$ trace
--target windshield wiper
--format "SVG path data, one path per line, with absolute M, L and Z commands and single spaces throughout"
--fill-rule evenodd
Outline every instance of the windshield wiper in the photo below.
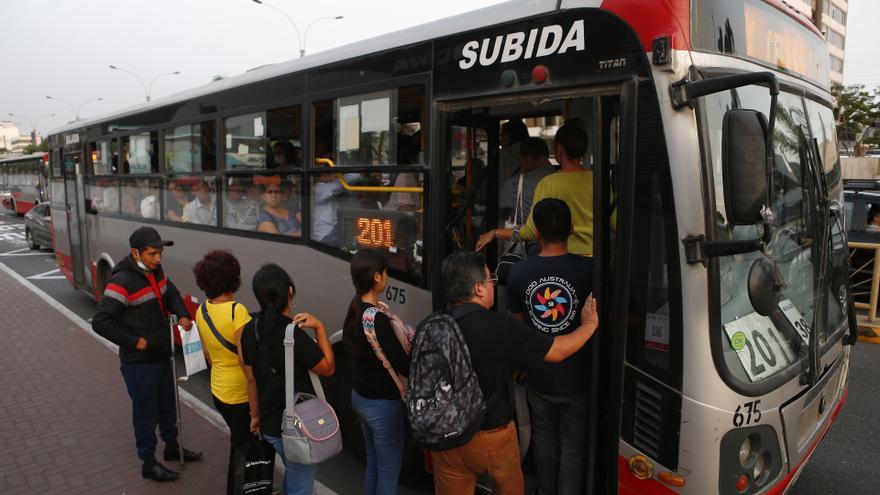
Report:
M 801 159 L 806 161 L 809 172 L 809 201 L 815 206 L 816 216 L 814 216 L 813 227 L 819 234 L 819 242 L 813 246 L 818 250 L 819 266 L 818 280 L 815 285 L 812 323 L 809 335 L 809 343 L 808 370 L 801 380 L 812 386 L 819 381 L 820 365 L 818 349 L 819 341 L 818 330 L 820 323 L 821 308 L 825 301 L 827 263 L 830 249 L 830 203 L 827 197 L 827 184 L 823 171 L 818 166 L 814 150 L 807 145 L 808 141 L 802 128 L 798 128 L 798 143 Z M 807 181 L 803 176 L 801 181 Z

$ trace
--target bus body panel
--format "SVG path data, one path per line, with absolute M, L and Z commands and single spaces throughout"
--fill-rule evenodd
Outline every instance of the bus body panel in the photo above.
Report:
M 162 263 L 167 274 L 183 295 L 191 295 L 203 302 L 205 296 L 195 283 L 192 268 L 211 248 L 229 250 L 239 260 L 241 267 L 241 287 L 235 297 L 252 312 L 259 311 L 259 306 L 254 298 L 251 283 L 254 274 L 264 263 L 275 263 L 283 267 L 293 278 L 297 291 L 295 300 L 297 312 L 309 312 L 319 317 L 331 334 L 341 329 L 348 306 L 354 296 L 354 290 L 350 279 L 348 262 L 304 245 L 233 236 L 188 228 L 187 224 L 154 226 L 163 238 L 174 241 L 175 245 L 165 248 Z M 88 235 L 91 240 L 91 257 L 89 263 L 106 263 L 108 259 L 120 260 L 129 253 L 128 237 L 139 224 L 130 220 L 98 215 L 88 215 Z M 431 294 L 424 289 L 390 278 L 389 285 L 404 290 L 404 301 L 387 301 L 392 310 L 405 321 L 415 324 L 425 316 L 424 308 L 431 308 Z M 209 246 L 197 249 L 193 246 Z

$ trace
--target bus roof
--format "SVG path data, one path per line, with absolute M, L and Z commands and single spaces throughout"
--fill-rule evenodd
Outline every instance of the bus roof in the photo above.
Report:
M 323 51 L 304 57 L 262 66 L 244 73 L 121 110 L 108 113 L 85 120 L 76 121 L 50 131 L 50 135 L 81 128 L 102 121 L 110 117 L 121 117 L 260 81 L 374 53 L 409 45 L 453 34 L 552 11 L 556 8 L 557 0 L 514 0 L 504 3 L 449 17 Z M 599 7 L 601 0 L 562 0 L 562 8 Z
M 36 159 L 44 159 L 47 154 L 46 152 L 38 152 L 33 154 L 25 155 L 21 155 L 0 159 L 0 164 L 3 164 L 11 162 L 22 161 Z

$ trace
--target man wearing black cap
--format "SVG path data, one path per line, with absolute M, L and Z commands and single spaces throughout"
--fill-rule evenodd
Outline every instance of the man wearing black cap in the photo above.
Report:
M 133 420 L 138 456 L 143 461 L 142 472 L 143 477 L 161 481 L 172 481 L 178 479 L 178 473 L 168 469 L 155 460 L 156 439 L 155 432 L 157 425 L 165 445 L 164 457 L 166 461 L 179 459 L 173 377 L 170 360 L 171 347 L 167 316 L 176 314 L 182 327 L 191 329 L 191 321 L 177 289 L 165 276 L 160 263 L 164 247 L 173 245 L 173 241 L 163 240 L 155 229 L 141 226 L 129 237 L 131 252 L 115 266 L 92 321 L 94 331 L 119 346 L 120 368 L 133 405 Z M 183 449 L 185 462 L 201 459 L 201 453 Z

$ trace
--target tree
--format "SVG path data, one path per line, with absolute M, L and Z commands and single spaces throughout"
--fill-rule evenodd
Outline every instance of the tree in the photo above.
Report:
M 24 152 L 26 154 L 31 154 L 36 153 L 41 151 L 47 153 L 48 149 L 47 141 L 43 140 L 40 145 L 36 145 L 30 144 L 25 147 Z
M 832 93 L 836 101 L 835 118 L 837 123 L 838 139 L 852 149 L 854 157 L 864 155 L 865 132 L 868 128 L 872 127 L 880 117 L 880 108 L 878 108 L 878 98 L 880 98 L 880 88 L 875 88 L 873 93 L 869 91 L 861 84 L 844 86 L 836 85 L 832 86 Z

